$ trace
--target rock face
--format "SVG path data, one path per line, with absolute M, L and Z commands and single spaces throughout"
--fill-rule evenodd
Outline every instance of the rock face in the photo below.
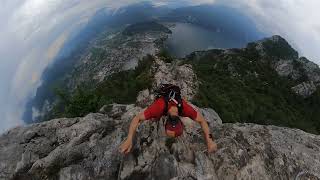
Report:
M 185 126 L 184 133 L 181 137 L 174 139 L 167 138 L 164 134 L 162 122 L 153 121 L 143 122 L 138 129 L 134 143 L 134 147 L 130 155 L 124 156 L 118 153 L 118 147 L 127 135 L 128 126 L 133 116 L 142 109 L 133 105 L 121 105 L 117 104 L 105 109 L 104 114 L 90 114 L 82 118 L 64 119 L 57 119 L 42 123 L 13 129 L 0 136 L 0 179 L 75 179 L 79 180 L 96 179 L 320 179 L 320 136 L 309 134 L 300 130 L 270 126 L 264 126 L 252 124 L 222 124 L 220 119 L 212 109 L 200 109 L 209 122 L 212 131 L 218 145 L 218 151 L 213 154 L 207 154 L 205 144 L 200 126 L 188 118 L 183 119 Z
M 277 57 L 283 59 L 298 59 L 298 52 L 292 48 L 288 42 L 283 38 L 280 36 L 276 35 L 269 38 L 266 38 L 256 42 L 249 44 L 249 46 L 255 48 L 261 55 L 266 56 L 270 56 Z
M 298 71 L 294 69 L 293 61 L 291 60 L 278 60 L 280 61 L 276 62 L 274 67 L 277 72 L 280 76 L 290 77 L 295 80 L 299 78 L 301 76 L 299 72 Z
M 283 76 L 291 78 L 291 79 L 300 81 L 302 83 L 295 85 L 297 86 L 292 87 L 292 90 L 297 94 L 305 98 L 309 97 L 310 96 L 317 90 L 317 86 L 319 86 L 320 84 L 320 69 L 318 65 L 310 61 L 303 57 L 302 57 L 298 59 L 284 60 L 280 60 L 276 62 L 274 67 L 277 72 L 280 76 Z
M 199 86 L 197 78 L 195 73 L 192 68 L 190 64 L 179 65 L 179 63 L 166 63 L 156 56 L 154 64 L 152 67 L 153 75 L 154 73 L 152 88 L 141 91 L 138 95 L 136 102 L 137 105 L 141 107 L 145 107 L 151 104 L 155 98 L 155 90 L 162 84 L 166 84 L 166 83 L 178 85 L 181 89 L 181 94 L 184 99 L 190 100 L 194 97 L 197 92 Z
M 273 67 L 277 72 L 281 76 L 288 77 L 300 83 L 293 87 L 292 88 L 293 92 L 306 98 L 313 94 L 317 89 L 320 84 L 320 69 L 318 65 L 310 61 L 304 57 L 299 57 L 297 52 L 290 46 L 286 40 L 279 36 L 273 36 L 270 38 L 266 38 L 262 40 L 249 44 L 247 48 L 253 48 L 257 50 L 262 57 L 272 58 L 271 63 Z
M 296 86 L 292 87 L 292 90 L 297 94 L 301 95 L 301 96 L 306 98 L 307 97 L 308 97 L 314 93 L 317 89 L 317 88 L 313 82 L 313 81 L 309 82 L 304 82 Z
M 195 95 L 198 89 L 199 84 L 198 83 L 197 78 L 190 64 L 179 65 L 177 61 L 177 63 L 166 63 L 158 58 L 156 58 L 156 61 L 154 69 L 155 74 L 154 76 L 154 80 L 153 89 L 154 89 L 163 83 L 168 83 L 178 85 L 181 89 L 182 96 L 186 99 L 189 100 Z

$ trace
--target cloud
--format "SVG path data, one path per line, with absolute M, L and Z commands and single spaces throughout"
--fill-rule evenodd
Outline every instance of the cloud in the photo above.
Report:
M 320 65 L 320 51 L 318 50 L 320 47 L 320 33 L 319 29 L 320 25 L 320 13 L 319 9 L 320 5 L 320 0 L 310 0 L 306 1 L 300 0 L 271 0 L 267 1 L 263 0 L 225 0 L 218 3 L 220 3 L 231 6 L 240 10 L 248 15 L 248 17 L 252 18 L 261 31 L 271 34 L 279 34 L 288 40 L 291 45 L 299 51 L 300 55 L 305 56 Z
M 216 0 L 196 0 L 198 1 L 192 0 L 180 0 L 176 1 L 166 0 L 161 0 L 153 1 L 151 0 L 152 4 L 155 6 L 169 6 L 174 8 L 188 6 L 193 6 L 205 4 L 212 4 L 216 2 Z
M 112 10 L 138 1 L 118 0 L 119 1 L 106 0 L 46 0 L 2 0 L 0 8 L 0 20 L 1 24 L 0 29 L 0 54 L 1 60 L 0 73 L 0 120 L 1 118 L 0 132 L 11 127 L 22 124 L 21 119 L 27 99 L 37 88 L 41 84 L 40 79 L 43 72 L 47 66 L 51 64 L 53 60 L 71 34 L 84 26 L 93 15 L 99 10 L 105 8 Z

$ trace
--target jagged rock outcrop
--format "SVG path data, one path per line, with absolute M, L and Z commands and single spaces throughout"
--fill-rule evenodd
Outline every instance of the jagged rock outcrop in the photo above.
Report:
M 197 78 L 190 64 L 179 65 L 178 62 L 174 63 L 166 63 L 158 58 L 156 58 L 155 63 L 154 70 L 155 74 L 154 77 L 153 89 L 157 88 L 160 84 L 165 83 L 169 83 L 178 85 L 181 89 L 182 96 L 186 99 L 189 100 L 193 98 L 193 97 L 196 93 L 198 89 L 199 84 L 198 83 Z
M 214 49 L 210 50 L 193 52 L 184 59 L 187 63 L 191 63 L 199 81 L 199 90 L 193 101 L 197 104 L 205 107 L 209 106 L 217 111 L 225 122 L 252 122 L 262 124 L 272 124 L 299 128 L 312 133 L 320 133 L 320 124 L 318 120 L 320 117 L 319 109 L 320 91 L 318 80 L 320 76 L 320 69 L 317 65 L 302 57 L 298 58 L 296 51 L 282 38 L 279 35 L 256 42 L 249 43 L 246 48 L 238 49 Z
M 282 59 L 298 59 L 298 52 L 292 48 L 288 42 L 285 39 L 278 35 L 274 35 L 274 36 L 260 40 L 256 42 L 251 43 L 250 42 L 248 46 L 251 48 L 255 48 L 262 56 L 269 56 Z
M 168 83 L 178 85 L 181 89 L 181 93 L 183 98 L 187 100 L 191 100 L 197 92 L 199 86 L 197 78 L 195 73 L 192 68 L 190 64 L 179 65 L 179 62 L 171 63 L 166 63 L 156 56 L 154 64 L 152 67 L 153 75 L 154 73 L 152 88 L 144 90 L 139 93 L 137 97 L 136 104 L 141 107 L 145 107 L 151 104 L 155 98 L 155 90 L 162 84 Z
M 320 69 L 318 65 L 310 61 L 304 57 L 302 57 L 298 59 L 298 63 L 299 61 L 301 65 L 309 80 L 313 82 L 318 86 L 320 85 Z
M 302 57 L 298 59 L 284 60 L 280 60 L 276 62 L 274 67 L 277 72 L 280 76 L 288 77 L 294 80 L 304 81 L 291 88 L 297 94 L 305 98 L 309 97 L 310 96 L 317 90 L 317 86 L 319 86 L 320 84 L 320 70 L 319 66 L 305 58 Z
M 306 98 L 312 95 L 317 89 L 317 88 L 320 84 L 320 69 L 318 65 L 314 63 L 303 57 L 297 59 L 284 60 L 280 60 L 276 62 L 274 67 L 277 72 L 280 76 L 283 76 L 288 77 L 294 80 L 304 81 L 291 88 L 297 94 L 305 98 Z
M 304 57 L 299 57 L 298 52 L 291 47 L 286 40 L 281 37 L 276 35 L 270 38 L 266 38 L 262 40 L 249 44 L 248 47 L 256 49 L 262 57 L 262 59 L 266 58 L 270 60 L 270 58 L 273 59 L 271 63 L 273 67 L 280 76 L 288 77 L 300 83 L 293 87 L 292 88 L 293 92 L 306 98 L 313 94 L 316 90 L 320 83 L 320 69 L 318 65 L 310 61 Z
M 278 74 L 281 76 L 289 77 L 295 80 L 296 80 L 301 77 L 301 75 L 299 71 L 295 69 L 294 68 L 294 61 L 290 60 L 279 60 L 279 61 L 275 63 L 274 67 Z
M 206 154 L 206 146 L 202 136 L 201 128 L 198 124 L 187 118 L 183 119 L 185 130 L 183 136 L 176 139 L 167 138 L 164 134 L 162 122 L 151 121 L 142 123 L 137 132 L 132 153 L 126 156 L 118 154 L 118 147 L 126 136 L 130 120 L 141 108 L 131 105 L 111 105 L 109 109 L 104 111 L 105 114 L 90 114 L 82 118 L 58 119 L 28 126 L 15 128 L 0 136 L 0 179 L 138 179 L 309 179 L 320 179 L 320 136 L 309 134 L 300 130 L 271 126 L 264 126 L 252 124 L 222 124 L 215 112 L 210 109 L 200 109 L 208 120 L 211 129 L 218 145 L 218 151 L 213 154 Z
M 297 94 L 301 95 L 301 96 L 306 98 L 307 97 L 308 97 L 314 93 L 317 89 L 317 88 L 313 81 L 309 82 L 304 82 L 293 87 L 292 88 L 293 91 Z

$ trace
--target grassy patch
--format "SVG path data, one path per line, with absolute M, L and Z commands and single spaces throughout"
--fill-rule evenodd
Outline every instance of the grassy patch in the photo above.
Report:
M 171 63 L 174 59 L 173 58 L 170 54 L 166 49 L 162 48 L 157 55 L 159 58 L 160 56 L 160 59 L 167 63 Z

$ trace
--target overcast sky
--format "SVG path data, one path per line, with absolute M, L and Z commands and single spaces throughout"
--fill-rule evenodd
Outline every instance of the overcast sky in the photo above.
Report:
M 11 127 L 22 124 L 21 117 L 23 112 L 27 97 L 35 93 L 36 88 L 40 85 L 40 77 L 44 70 L 52 61 L 70 35 L 77 29 L 84 26 L 90 17 L 98 10 L 105 7 L 108 9 L 114 9 L 134 3 L 139 1 L 117 0 L 34 0 L 0 0 L 0 56 L 1 60 L 0 69 L 0 132 Z M 320 5 L 320 0 L 223 0 L 205 0 L 195 1 L 189 0 L 171 1 L 159 0 L 151 2 L 156 6 L 169 5 L 173 7 L 189 5 L 210 4 L 219 3 L 236 8 L 249 16 L 256 24 L 261 31 L 270 34 L 278 34 L 284 37 L 298 50 L 300 54 L 319 64 L 320 62 L 320 13 L 319 9 Z

